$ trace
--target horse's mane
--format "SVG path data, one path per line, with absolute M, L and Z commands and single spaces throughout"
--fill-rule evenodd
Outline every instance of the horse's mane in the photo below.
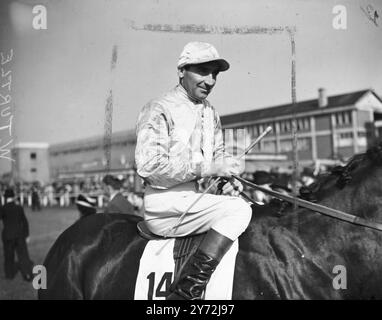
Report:
M 354 171 L 362 165 L 365 161 L 369 160 L 371 165 L 382 166 L 382 142 L 380 142 L 372 147 L 368 149 L 365 153 L 357 154 L 350 158 L 347 164 L 335 166 L 330 172 L 322 174 L 317 180 L 317 181 L 308 186 L 301 187 L 298 193 L 300 193 L 299 197 L 309 201 L 317 201 L 317 195 L 320 190 L 325 186 L 329 179 L 334 177 L 337 178 L 336 185 L 339 189 L 344 188 L 353 178 Z

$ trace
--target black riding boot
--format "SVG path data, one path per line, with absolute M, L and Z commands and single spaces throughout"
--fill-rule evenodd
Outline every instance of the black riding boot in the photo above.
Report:
M 189 257 L 183 265 L 170 288 L 171 293 L 168 295 L 167 300 L 201 300 L 205 289 L 209 281 L 212 274 L 215 270 L 222 258 L 232 245 L 233 241 L 212 229 L 208 231 L 208 232 L 196 251 L 196 252 Z

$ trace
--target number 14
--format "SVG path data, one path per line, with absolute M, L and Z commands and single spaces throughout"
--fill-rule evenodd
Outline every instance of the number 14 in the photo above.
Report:
M 158 298 L 162 297 L 165 298 L 169 293 L 170 286 L 172 281 L 172 277 L 173 273 L 171 272 L 165 272 L 162 277 L 155 289 L 155 297 Z M 148 300 L 153 300 L 153 296 L 155 284 L 155 272 L 151 272 L 147 277 L 149 281 Z M 164 290 L 163 288 L 164 285 Z

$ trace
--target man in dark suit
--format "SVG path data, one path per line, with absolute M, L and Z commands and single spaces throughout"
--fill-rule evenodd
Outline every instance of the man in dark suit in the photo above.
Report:
M 7 189 L 4 194 L 5 204 L 0 209 L 0 217 L 3 221 L 3 227 L 2 237 L 4 253 L 4 261 L 5 277 L 12 280 L 20 269 L 24 280 L 31 281 L 33 277 L 32 268 L 33 268 L 33 264 L 29 257 L 26 241 L 29 235 L 29 227 L 27 219 L 25 215 L 23 207 L 15 203 L 15 195 L 13 189 Z M 17 253 L 18 261 L 18 266 L 15 261 L 15 253 Z
M 109 197 L 109 201 L 103 213 L 122 213 L 136 215 L 133 205 L 123 196 L 121 192 L 122 186 L 122 182 L 118 179 L 110 175 L 106 175 L 103 179 L 103 183 L 104 183 L 106 188 L 105 190 Z

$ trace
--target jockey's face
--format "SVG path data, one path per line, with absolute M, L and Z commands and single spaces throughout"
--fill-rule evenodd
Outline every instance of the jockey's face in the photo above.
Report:
M 219 69 L 218 65 L 212 62 L 205 63 L 186 66 L 178 71 L 180 82 L 183 87 L 187 92 L 189 96 L 199 101 L 203 100 L 208 96 L 215 84 Z

